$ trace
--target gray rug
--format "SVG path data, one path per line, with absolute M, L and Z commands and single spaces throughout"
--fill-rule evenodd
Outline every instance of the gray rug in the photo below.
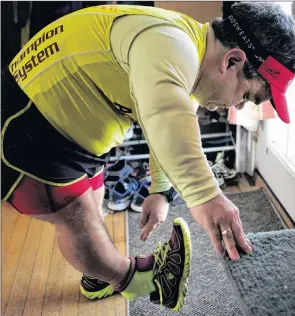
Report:
M 243 315 L 238 302 L 234 294 L 232 285 L 228 278 L 222 263 L 215 253 L 212 247 L 207 234 L 195 221 L 190 214 L 189 210 L 183 205 L 171 206 L 167 220 L 146 242 L 139 241 L 140 231 L 139 226 L 140 214 L 129 212 L 128 217 L 129 243 L 129 254 L 134 256 L 142 254 L 143 255 L 151 253 L 159 241 L 165 242 L 169 238 L 171 230 L 171 224 L 174 218 L 181 216 L 186 220 L 190 228 L 192 240 L 193 253 L 190 278 L 189 283 L 189 288 L 184 307 L 181 310 L 177 315 L 198 316 L 239 316 Z M 281 230 L 285 228 L 276 215 L 272 206 L 263 190 L 249 192 L 229 194 L 228 197 L 239 207 L 244 228 L 246 233 L 252 233 Z M 148 295 L 137 299 L 130 302 L 129 308 L 130 316 L 134 316 L 175 315 L 175 313 L 165 309 L 160 313 L 159 306 L 150 303 Z
M 240 304 L 245 315 L 254 316 L 266 315 L 271 316 L 295 316 L 295 229 L 290 230 L 284 230 L 252 234 L 248 234 L 249 238 L 254 246 L 254 252 L 250 255 L 241 256 L 241 260 L 235 262 L 228 259 L 224 263 L 225 268 L 233 285 Z

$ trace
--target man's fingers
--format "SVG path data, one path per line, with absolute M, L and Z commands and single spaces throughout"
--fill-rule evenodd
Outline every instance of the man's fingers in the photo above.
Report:
M 150 236 L 153 232 L 159 225 L 159 222 L 152 222 L 150 219 L 144 228 L 142 233 L 140 237 L 141 240 L 144 241 L 150 237 Z
M 208 232 L 211 242 L 214 247 L 216 251 L 219 255 L 223 255 L 224 250 L 222 244 L 222 240 L 220 234 L 219 228 L 216 226 L 212 224 L 212 227 L 211 225 L 209 229 L 208 227 Z
M 237 238 L 236 235 L 240 234 L 243 239 L 246 240 L 247 243 L 250 247 L 252 250 L 252 245 L 250 241 L 246 236 L 244 232 L 243 227 L 239 213 L 240 212 L 236 212 L 236 213 L 233 220 L 232 219 L 232 224 L 234 224 L 234 228 L 233 226 L 232 228 L 234 232 L 235 239 Z M 239 242 L 238 243 L 239 245 Z
M 142 212 L 141 214 L 140 227 L 142 229 L 144 228 L 148 221 L 149 217 L 149 216 L 146 212 Z
M 240 259 L 240 257 L 238 251 L 236 247 L 235 241 L 232 229 L 231 229 L 230 225 L 220 225 L 221 235 L 223 241 L 226 249 L 229 255 L 229 256 L 232 260 L 236 260 Z
M 240 248 L 247 253 L 250 253 L 252 250 L 251 244 L 249 240 L 247 239 L 241 226 L 239 222 L 240 221 L 233 220 L 231 226 L 232 230 L 237 246 L 238 244 Z

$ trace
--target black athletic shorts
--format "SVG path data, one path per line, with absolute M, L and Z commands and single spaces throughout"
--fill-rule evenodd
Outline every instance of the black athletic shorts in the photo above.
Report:
M 76 144 L 68 140 L 56 130 L 52 126 L 41 114 L 36 107 L 27 97 L 10 75 L 6 73 L 5 78 L 5 86 L 2 85 L 2 90 L 6 93 L 2 102 L 1 115 L 2 152 L 1 167 L 1 200 L 9 200 L 17 187 L 21 187 L 21 183 L 29 182 L 30 189 L 33 196 L 39 196 L 39 201 L 44 197 L 39 191 L 44 189 L 50 196 L 49 191 L 61 187 L 65 190 L 67 196 L 70 195 L 71 185 L 76 184 L 73 188 L 73 194 L 76 195 L 84 190 L 88 186 L 85 182 L 86 177 L 89 185 L 96 189 L 103 184 L 103 169 L 108 159 L 108 155 L 104 155 L 99 157 L 88 152 Z M 49 187 L 39 188 L 35 193 L 34 189 L 41 183 Z M 29 190 L 28 184 L 25 185 L 25 191 L 23 186 L 22 191 L 28 194 Z M 78 189 L 77 184 L 82 179 L 84 179 L 82 185 Z M 55 205 L 55 210 L 50 211 L 55 211 L 61 206 Z M 38 210 L 32 211 L 38 214 Z M 96 179 L 95 183 L 90 181 Z M 64 200 L 64 195 L 62 194 L 62 199 Z M 64 205 L 64 201 L 60 204 Z

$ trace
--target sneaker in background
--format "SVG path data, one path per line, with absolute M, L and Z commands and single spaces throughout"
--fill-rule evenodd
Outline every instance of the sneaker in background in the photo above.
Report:
M 121 211 L 125 210 L 130 206 L 133 195 L 138 189 L 139 187 L 139 183 L 134 179 L 130 177 L 128 178 L 122 179 L 117 182 L 114 187 L 109 189 L 109 200 L 107 204 L 108 209 L 112 211 Z
M 142 211 L 142 206 L 144 201 L 149 195 L 149 188 L 151 184 L 150 179 L 148 179 L 146 180 L 141 182 L 139 187 L 137 191 L 134 193 L 133 198 L 131 204 L 131 208 L 133 211 L 141 213 Z
M 226 166 L 224 162 L 224 154 L 225 153 L 221 152 L 219 153 L 218 153 L 214 164 L 211 167 L 212 170 L 216 176 L 217 180 L 221 178 L 223 178 L 226 184 L 232 184 L 236 182 L 238 180 L 239 176 L 236 170 L 235 169 L 231 169 Z
M 221 188 L 219 189 L 223 189 L 227 186 L 225 181 L 221 174 L 218 174 L 213 171 L 215 170 L 212 170 L 216 179 L 217 179 L 219 187 Z
M 150 171 L 149 163 L 145 162 L 141 163 L 143 164 L 138 165 L 140 166 L 134 171 L 134 177 L 135 177 L 137 181 L 141 182 L 143 181 L 147 181 L 151 182 L 151 178 Z
M 131 126 L 128 130 L 125 136 L 124 141 L 126 141 L 131 140 L 134 136 L 133 126 Z
M 218 184 L 220 188 L 220 189 L 224 189 L 227 186 L 225 181 L 221 173 L 219 173 L 215 172 L 213 168 L 212 167 L 214 166 L 214 162 L 213 162 L 209 160 L 208 159 L 208 163 L 211 169 L 212 170 L 215 177 L 218 182 Z
M 109 200 L 109 189 L 113 188 L 118 181 L 127 177 L 133 172 L 133 168 L 127 164 L 128 163 L 124 160 L 119 160 L 119 161 L 109 167 L 108 166 L 105 170 L 105 177 L 104 181 L 105 187 L 105 194 L 104 198 Z
M 109 167 L 108 166 L 105 170 L 105 183 L 108 187 L 113 186 L 121 179 L 123 179 L 127 177 L 133 172 L 133 167 L 129 166 L 126 160 L 119 160 L 119 161 Z

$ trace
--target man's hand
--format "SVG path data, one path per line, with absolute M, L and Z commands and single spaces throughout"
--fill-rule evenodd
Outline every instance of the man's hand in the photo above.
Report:
M 164 222 L 168 214 L 169 204 L 165 196 L 158 194 L 150 194 L 145 200 L 143 204 L 143 208 L 140 225 L 140 228 L 143 229 L 141 234 L 140 239 L 144 241 L 155 231 L 158 226 Z
M 190 208 L 191 213 L 198 223 L 208 232 L 210 239 L 218 254 L 222 255 L 224 251 L 222 240 L 229 255 L 232 260 L 238 260 L 240 257 L 236 247 L 238 246 L 247 253 L 252 251 L 251 243 L 246 237 L 243 230 L 238 209 L 235 205 L 222 194 L 219 195 L 219 196 L 201 205 Z

